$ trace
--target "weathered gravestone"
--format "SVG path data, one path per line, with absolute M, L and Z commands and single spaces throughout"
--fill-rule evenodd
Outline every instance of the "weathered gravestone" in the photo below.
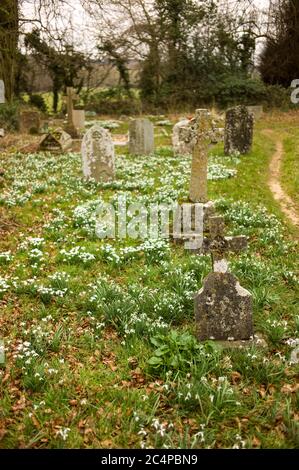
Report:
M 213 267 L 213 272 L 206 277 L 203 282 L 203 287 L 198 293 L 195 298 L 195 315 L 197 327 L 197 332 L 199 340 L 221 340 L 230 341 L 249 340 L 253 335 L 253 323 L 252 318 L 253 314 L 252 297 L 250 293 L 240 286 L 239 282 L 235 276 L 228 272 L 228 264 L 225 258 L 225 253 L 230 252 L 239 252 L 245 249 L 247 245 L 247 241 L 246 237 L 224 237 L 224 221 L 223 217 L 210 217 L 210 240 L 206 241 L 205 245 L 206 251 L 212 253 Z
M 38 111 L 28 110 L 24 111 L 21 111 L 20 116 L 20 132 L 26 134 L 26 133 L 33 134 L 38 134 L 40 130 L 41 123 L 40 119 L 40 115 Z
M 202 109 L 196 110 L 194 118 L 190 119 L 183 119 L 176 124 L 173 129 L 172 142 L 174 153 L 176 155 L 188 155 L 192 154 L 197 138 L 197 132 L 200 121 L 202 117 Z M 221 126 L 221 121 L 219 117 L 210 117 L 210 126 L 207 133 L 207 136 L 209 140 L 209 143 L 215 144 L 219 142 L 223 141 L 224 134 L 224 130 Z
M 4 104 L 5 102 L 5 86 L 3 80 L 0 80 L 0 104 Z
M 154 127 L 151 121 L 141 118 L 143 119 L 136 119 L 130 123 L 129 134 L 129 150 L 130 154 L 135 155 L 147 155 L 151 154 L 154 150 Z
M 254 118 L 253 114 L 249 112 L 246 106 L 239 106 L 227 110 L 226 115 L 225 131 L 224 146 L 224 151 L 226 155 L 231 155 L 237 152 L 241 154 L 246 154 L 250 152 L 252 145 L 253 138 Z
M 177 122 L 173 128 L 172 143 L 175 155 L 188 155 L 192 154 L 193 148 L 193 135 L 190 124 L 190 120 L 186 119 L 181 119 L 178 123 Z
M 87 180 L 93 179 L 97 182 L 108 181 L 114 178 L 115 170 L 115 156 L 114 145 L 110 134 L 107 130 L 97 124 L 90 128 L 86 133 L 83 139 L 81 148 L 83 169 L 83 174 Z
M 191 202 L 198 203 L 205 203 L 208 201 L 207 186 L 208 158 L 208 135 L 211 128 L 211 116 L 207 109 L 202 109 L 197 111 L 197 117 L 198 115 L 197 124 L 198 124 L 193 151 L 192 160 L 191 177 L 189 198 Z
M 210 140 L 210 132 L 212 124 L 210 113 L 205 109 L 201 109 L 196 111 L 197 119 L 197 129 L 195 141 L 193 144 L 193 152 L 190 185 L 189 199 L 193 204 L 188 205 L 191 215 L 190 223 L 185 228 L 183 211 L 179 208 L 176 213 L 174 219 L 172 237 L 176 243 L 186 242 L 185 247 L 192 250 L 201 250 L 202 230 L 205 230 L 208 218 L 214 214 L 215 210 L 214 203 L 208 200 L 207 182 L 208 172 L 208 147 Z M 197 209 L 197 205 L 201 205 L 202 211 L 200 215 Z M 202 220 L 197 219 L 200 216 Z
M 74 111 L 73 109 L 73 122 L 74 126 L 79 132 L 84 130 L 85 128 L 85 111 L 83 110 L 79 110 L 75 109 Z
M 59 128 L 53 132 L 49 133 L 43 137 L 39 145 L 39 151 L 48 151 L 54 153 L 61 153 L 65 152 L 70 149 L 71 149 L 72 145 L 72 140 L 71 136 L 61 129 Z
M 253 106 L 247 106 L 247 108 L 248 112 L 254 115 L 254 119 L 257 120 L 261 119 L 263 115 L 264 112 L 263 107 L 262 105 L 257 105 Z

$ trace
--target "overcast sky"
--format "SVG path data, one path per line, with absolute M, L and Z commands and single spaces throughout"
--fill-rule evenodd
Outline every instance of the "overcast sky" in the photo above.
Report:
M 81 0 L 69 0 L 70 7 L 64 7 L 62 17 L 60 17 L 60 22 L 59 26 L 62 31 L 68 31 L 71 24 L 73 27 L 73 31 L 70 38 L 67 38 L 84 52 L 90 52 L 94 45 L 93 37 L 95 32 L 92 26 L 92 21 L 89 16 L 82 7 Z M 37 0 L 23 0 L 22 10 L 27 18 L 34 17 L 34 8 L 37 4 Z M 270 0 L 253 0 L 258 7 L 264 8 L 269 5 Z

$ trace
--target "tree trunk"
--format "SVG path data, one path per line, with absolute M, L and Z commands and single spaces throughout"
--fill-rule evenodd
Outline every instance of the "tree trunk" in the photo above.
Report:
M 18 41 L 18 31 L 19 9 L 18 0 L 1 0 L 0 9 L 0 79 L 4 80 L 6 98 L 8 102 L 11 102 L 14 96 L 15 77 L 17 65 Z

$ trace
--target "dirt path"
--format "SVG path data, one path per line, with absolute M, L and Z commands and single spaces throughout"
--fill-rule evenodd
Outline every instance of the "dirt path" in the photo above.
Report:
M 282 211 L 290 221 L 294 225 L 299 228 L 299 215 L 296 209 L 293 201 L 285 192 L 280 183 L 281 169 L 282 162 L 283 156 L 283 144 L 281 140 L 277 139 L 271 129 L 267 129 L 263 133 L 273 139 L 273 141 L 275 137 L 276 150 L 274 154 L 270 163 L 269 171 L 270 173 L 268 182 L 269 186 L 274 198 L 280 205 Z

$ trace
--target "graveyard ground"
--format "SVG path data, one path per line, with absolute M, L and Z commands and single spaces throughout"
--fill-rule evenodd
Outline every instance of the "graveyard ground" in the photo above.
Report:
M 146 243 L 142 241 L 99 241 L 94 235 L 93 208 L 97 199 L 116 201 L 119 194 L 126 195 L 128 201 L 137 200 L 147 202 L 187 199 L 191 159 L 173 157 L 170 145 L 171 125 L 155 126 L 157 149 L 153 157 L 130 157 L 121 146 L 118 150 L 116 182 L 109 184 L 90 184 L 82 180 L 80 154 L 70 153 L 62 156 L 22 153 L 15 141 L 0 154 L 0 168 L 5 172 L 0 178 L 0 328 L 6 349 L 6 365 L 0 369 L 0 448 L 122 447 L 247 448 L 293 448 L 299 445 L 298 382 L 298 366 L 290 361 L 299 331 L 298 229 L 287 220 L 272 195 L 268 183 L 270 161 L 275 150 L 275 139 L 282 139 L 284 147 L 280 184 L 298 208 L 299 144 L 298 115 L 292 114 L 267 116 L 257 124 L 253 152 L 243 157 L 224 157 L 220 144 L 211 150 L 209 170 L 209 194 L 227 221 L 227 234 L 243 234 L 249 237 L 248 253 L 230 257 L 232 271 L 253 295 L 255 331 L 261 334 L 268 346 L 241 350 L 223 350 L 211 342 L 199 345 L 194 336 L 193 294 L 201 287 L 203 277 L 212 269 L 209 257 L 193 255 L 166 241 Z M 123 123 L 114 133 L 126 132 L 128 123 Z M 263 133 L 267 128 L 272 130 L 272 136 Z

